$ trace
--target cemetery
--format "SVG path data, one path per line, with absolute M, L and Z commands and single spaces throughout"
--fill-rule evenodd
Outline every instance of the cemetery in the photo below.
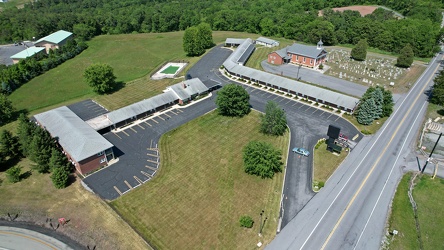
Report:
M 426 65 L 415 63 L 409 68 L 400 68 L 395 66 L 397 57 L 368 53 L 365 61 L 356 61 L 350 57 L 350 50 L 342 48 L 331 48 L 326 50 L 328 50 L 327 61 L 325 70 L 325 74 L 342 79 L 370 87 L 373 86 L 383 86 L 389 88 L 395 93 L 406 93 L 426 68 Z

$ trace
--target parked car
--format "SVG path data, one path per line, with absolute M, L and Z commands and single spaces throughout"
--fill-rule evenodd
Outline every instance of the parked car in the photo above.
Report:
M 292 149 L 293 152 L 299 154 L 303 155 L 304 156 L 309 156 L 310 154 L 311 153 L 307 150 L 303 148 L 300 148 L 296 147 Z

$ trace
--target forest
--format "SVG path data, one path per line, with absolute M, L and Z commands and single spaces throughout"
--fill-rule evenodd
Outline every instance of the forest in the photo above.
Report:
M 188 27 L 197 25 L 202 22 L 208 23 L 213 30 L 219 30 L 249 32 L 274 37 L 281 37 L 315 44 L 319 39 L 323 39 L 325 45 L 346 44 L 355 44 L 361 39 L 367 39 L 369 46 L 391 52 L 398 53 L 408 42 L 412 45 L 415 55 L 419 57 L 429 57 L 438 51 L 438 44 L 443 33 L 440 27 L 442 17 L 441 10 L 443 3 L 438 0 L 376 0 L 372 1 L 358 0 L 201 0 L 59 0 L 40 0 L 27 4 L 21 9 L 10 8 L 0 13 L 0 22 L 2 26 L 0 33 L 0 43 L 9 43 L 14 41 L 29 40 L 33 37 L 40 38 L 60 29 L 71 31 L 80 39 L 87 40 L 97 35 L 106 34 L 161 32 L 184 30 Z M 372 14 L 362 17 L 355 11 L 334 12 L 330 8 L 362 4 L 375 4 L 389 7 L 407 17 L 398 19 L 389 11 L 379 9 Z M 324 10 L 323 16 L 318 15 L 318 10 Z

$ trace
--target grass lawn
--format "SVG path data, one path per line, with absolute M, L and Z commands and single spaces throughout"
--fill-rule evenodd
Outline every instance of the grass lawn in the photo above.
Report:
M 413 192 L 413 196 L 418 208 L 418 220 L 420 225 L 421 237 L 423 245 L 423 249 L 444 249 L 444 242 L 442 239 L 444 224 L 443 208 L 444 204 L 444 180 L 437 178 L 433 179 L 428 175 L 417 176 Z M 420 245 L 417 236 L 414 214 L 407 193 L 412 174 L 410 173 L 404 175 L 398 187 L 393 201 L 391 214 L 389 221 L 389 230 L 392 231 L 395 229 L 400 232 L 395 236 L 389 236 L 389 249 L 419 249 Z
M 313 184 L 315 192 L 318 189 L 314 186 L 322 187 L 323 185 L 333 173 L 346 157 L 349 153 L 344 150 L 339 154 L 334 154 L 327 150 L 326 151 L 327 144 L 323 143 L 318 149 L 314 149 L 314 173 Z
M 343 114 L 342 117 L 346 119 L 350 122 L 356 127 L 357 127 L 360 132 L 364 134 L 373 134 L 377 132 L 383 125 L 389 117 L 386 117 L 373 121 L 373 123 L 369 125 L 365 125 L 359 124 L 357 120 L 354 116 L 346 114 Z
M 162 71 L 161 73 L 168 74 L 175 74 L 176 72 L 179 68 L 178 66 L 169 66 L 169 67 Z
M 76 240 L 82 245 L 97 246 L 97 249 L 147 249 L 146 242 L 133 230 L 103 201 L 83 188 L 78 179 L 67 188 L 59 190 L 53 187 L 49 174 L 41 174 L 34 172 L 28 177 L 14 184 L 7 181 L 5 172 L 0 171 L 0 218 L 7 218 L 7 213 L 15 214 L 19 213 L 18 221 L 25 221 L 39 225 L 44 225 L 49 226 L 46 222 L 46 218 L 52 218 L 53 223 L 57 223 L 57 218 L 64 217 L 71 221 L 64 226 L 59 228 L 57 231 L 70 237 Z M 31 163 L 28 159 L 24 159 L 18 164 L 23 167 L 23 172 L 29 171 Z
M 27 110 L 33 115 L 57 107 L 90 98 L 94 99 L 109 109 L 116 109 L 161 93 L 167 86 L 178 82 L 183 79 L 150 80 L 149 75 L 165 62 L 181 60 L 189 61 L 187 68 L 181 72 L 180 76 L 184 75 L 188 69 L 198 61 L 201 57 L 187 57 L 182 48 L 182 42 L 183 32 L 164 33 L 126 34 L 118 35 L 104 35 L 96 37 L 88 42 L 89 48 L 74 58 L 40 76 L 33 79 L 12 93 L 9 98 L 17 110 Z M 83 79 L 83 71 L 93 63 L 106 63 L 112 66 L 118 81 L 126 83 L 123 88 L 112 94 L 100 96 L 94 93 Z M 228 37 L 242 38 L 249 37 L 258 37 L 254 34 L 231 32 L 213 32 L 214 43 L 221 43 Z
M 268 141 L 286 153 L 288 148 L 289 135 L 278 137 L 265 136 L 259 132 L 259 114 L 254 111 L 242 118 L 234 118 L 219 116 L 215 111 L 186 124 L 175 130 L 163 135 L 160 141 L 161 168 L 157 176 L 151 181 L 112 202 L 112 206 L 155 247 L 161 249 L 252 249 L 260 241 L 267 244 L 275 237 L 279 214 L 279 206 L 284 173 L 277 173 L 273 179 L 264 179 L 246 174 L 243 169 L 242 156 L 242 149 L 251 140 Z M 253 228 L 247 229 L 239 227 L 239 218 L 243 215 L 250 215 L 255 222 Z M 263 229 L 263 238 L 258 237 L 261 210 L 265 210 L 265 215 L 268 219 Z M 283 160 L 288 156 L 284 153 Z

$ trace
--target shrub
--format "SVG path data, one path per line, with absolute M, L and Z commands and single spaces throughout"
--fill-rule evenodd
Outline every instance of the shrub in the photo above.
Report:
M 325 67 L 324 66 L 323 64 L 320 64 L 318 68 L 321 70 Z
M 19 166 L 15 166 L 10 168 L 6 171 L 7 179 L 12 183 L 16 183 L 20 181 L 21 171 L 21 167 Z
M 252 228 L 252 227 L 254 223 L 253 219 L 249 216 L 241 216 L 240 221 L 239 219 L 240 225 L 241 227 Z

